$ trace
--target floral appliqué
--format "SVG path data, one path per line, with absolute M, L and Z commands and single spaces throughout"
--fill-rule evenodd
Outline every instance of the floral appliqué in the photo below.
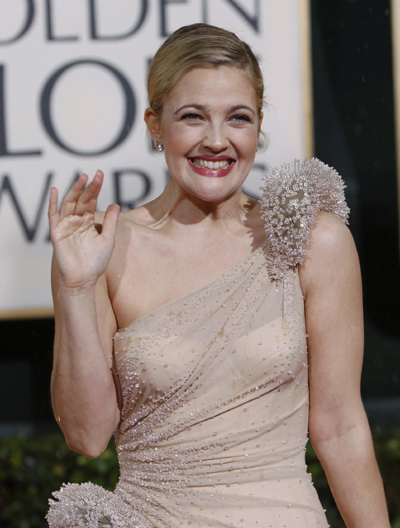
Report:
M 297 159 L 292 162 L 273 169 L 271 173 L 263 178 L 261 205 L 262 217 L 269 242 L 270 253 L 267 258 L 267 264 L 270 277 L 277 280 L 282 279 L 289 270 L 302 263 L 309 240 L 311 228 L 319 211 L 324 211 L 332 213 L 347 224 L 348 220 L 349 210 L 345 200 L 344 191 L 345 185 L 337 171 L 316 158 L 301 161 Z

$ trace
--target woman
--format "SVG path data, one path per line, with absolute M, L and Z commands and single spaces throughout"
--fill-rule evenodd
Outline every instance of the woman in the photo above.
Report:
M 86 188 L 87 176 L 81 176 L 64 200 L 58 214 L 56 189 L 52 189 L 49 210 L 51 233 L 54 250 L 53 281 L 56 327 L 52 396 L 55 415 L 71 448 L 92 458 L 102 453 L 114 431 L 122 475 L 114 494 L 90 483 L 66 486 L 56 493 L 47 517 L 51 527 L 101 526 L 126 527 L 224 526 L 229 527 L 327 527 L 326 519 L 303 460 L 308 431 L 348 528 L 389 528 L 382 484 L 359 391 L 363 341 L 360 272 L 354 243 L 345 223 L 348 211 L 343 194 L 343 183 L 335 171 L 318 160 L 283 165 L 266 178 L 261 203 L 243 194 L 241 187 L 253 164 L 262 123 L 263 82 L 258 63 L 248 46 L 231 33 L 212 26 L 198 24 L 182 28 L 169 37 L 154 57 L 148 77 L 149 103 L 144 117 L 157 149 L 164 150 L 170 176 L 164 192 L 152 202 L 120 215 L 116 204 L 95 219 L 95 208 L 103 177 L 99 170 Z

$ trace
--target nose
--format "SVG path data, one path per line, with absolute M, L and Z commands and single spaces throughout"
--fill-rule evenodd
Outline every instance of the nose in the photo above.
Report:
M 221 152 L 225 150 L 228 146 L 229 141 L 227 136 L 226 131 L 224 124 L 220 123 L 209 123 L 206 129 L 205 136 L 203 140 L 203 146 L 207 149 L 213 152 Z

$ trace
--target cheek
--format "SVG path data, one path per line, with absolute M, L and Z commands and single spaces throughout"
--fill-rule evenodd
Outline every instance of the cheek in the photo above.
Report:
M 236 134 L 234 140 L 236 144 L 242 153 L 247 156 L 255 155 L 258 142 L 258 132 L 255 130 L 249 130 L 247 131 L 242 131 Z
M 175 153 L 177 154 L 184 153 L 186 149 L 191 147 L 198 139 L 199 135 L 198 131 L 178 126 L 174 127 L 169 127 L 169 129 L 164 131 L 163 136 L 165 139 L 164 144 L 166 148 L 170 149 L 171 154 Z

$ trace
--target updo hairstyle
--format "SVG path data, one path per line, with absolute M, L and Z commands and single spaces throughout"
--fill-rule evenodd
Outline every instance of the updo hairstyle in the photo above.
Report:
M 182 27 L 176 31 L 164 42 L 155 55 L 151 63 L 147 80 L 148 96 L 150 106 L 157 116 L 161 115 L 164 98 L 187 72 L 195 68 L 214 68 L 220 66 L 230 66 L 242 70 L 248 77 L 256 91 L 258 103 L 258 115 L 261 115 L 264 102 L 264 85 L 262 73 L 257 60 L 250 47 L 232 32 L 208 24 L 199 23 Z

